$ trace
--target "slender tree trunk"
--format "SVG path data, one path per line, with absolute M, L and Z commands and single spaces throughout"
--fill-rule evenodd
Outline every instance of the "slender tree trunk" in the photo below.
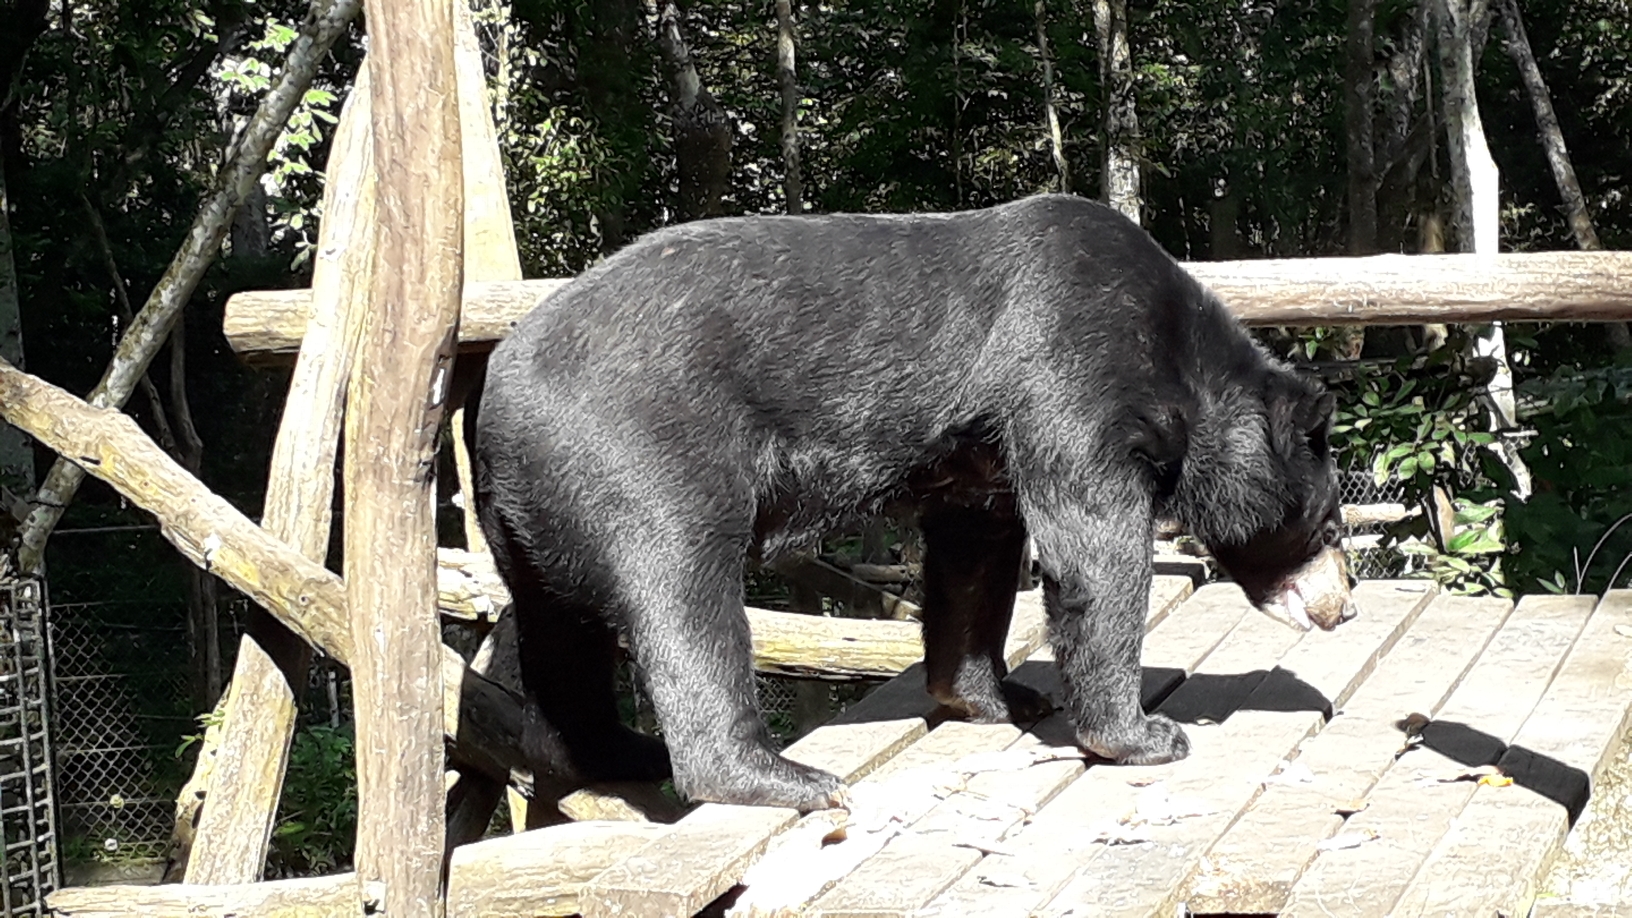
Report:
M 1602 246 L 1586 204 L 1584 195 L 1574 169 L 1547 86 L 1533 54 L 1516 0 L 1499 0 L 1506 37 L 1505 45 L 1525 85 L 1536 118 L 1538 133 L 1566 210 L 1568 222 L 1578 246 L 1584 250 L 1600 250 Z M 1607 323 L 1607 331 L 1613 345 L 1618 349 L 1632 348 L 1632 331 L 1625 322 Z
M 1485 0 L 1438 0 L 1438 34 L 1442 81 L 1442 93 L 1454 191 L 1453 224 L 1457 232 L 1459 248 L 1464 252 L 1493 253 L 1497 250 L 1499 229 L 1498 170 L 1489 152 L 1476 100 L 1472 54 L 1472 23 L 1482 16 Z
M 13 240 L 9 223 L 9 205 L 4 166 L 0 162 L 0 357 L 18 368 L 23 367 L 23 345 L 18 282 L 12 250 Z M 8 425 L 0 424 L 0 489 L 15 495 L 32 494 L 35 482 L 32 444 L 22 432 Z M 11 501 L 0 494 L 0 523 L 9 532 Z M 0 558 L 9 553 L 10 545 L 0 539 Z
M 1437 0 L 1439 52 L 1455 201 L 1454 222 L 1461 251 L 1484 255 L 1496 255 L 1499 243 L 1499 173 L 1488 149 L 1475 95 L 1473 42 L 1477 24 L 1489 21 L 1487 0 Z M 1511 367 L 1508 362 L 1502 323 L 1493 322 L 1473 339 L 1474 355 L 1493 361 L 1496 370 L 1487 390 L 1495 426 L 1500 429 L 1516 427 L 1517 416 Z M 1511 441 L 1500 441 L 1507 465 L 1514 475 L 1517 495 L 1522 499 L 1530 494 L 1529 474 Z
M 1063 146 L 1063 140 L 1057 112 L 1052 61 L 1048 44 L 1044 1 L 1037 0 L 1034 7 L 1037 35 L 1037 44 L 1041 67 L 1044 110 L 1044 127 L 1048 137 L 1051 155 L 1059 180 L 1059 192 L 1070 193 L 1069 169 Z
M 1105 100 L 1102 146 L 1102 199 L 1112 207 L 1136 222 L 1140 222 L 1141 194 L 1137 144 L 1138 126 L 1131 57 L 1128 41 L 1126 0 L 1094 0 L 1094 17 L 1099 43 L 1101 85 Z
M 1348 0 L 1347 72 L 1345 92 L 1348 171 L 1348 199 L 1350 218 L 1349 253 L 1355 255 L 1369 255 L 1376 251 L 1378 234 L 1377 183 L 1374 141 L 1375 84 L 1374 61 L 1374 22 L 1375 0 Z
M 796 73 L 796 31 L 790 0 L 776 0 L 778 23 L 778 77 L 781 94 L 782 112 L 780 145 L 785 167 L 784 188 L 787 213 L 799 214 L 804 212 L 798 128 L 798 110 L 800 95 Z
M 1537 65 L 1515 0 L 1499 0 L 1506 33 L 1505 45 L 1519 72 L 1529 96 L 1536 119 L 1539 135 L 1567 212 L 1569 225 L 1580 249 L 1597 250 L 1602 248 L 1591 218 L 1551 101 L 1549 90 Z
M 88 398 L 97 407 L 123 406 L 167 337 L 181 311 L 217 253 L 241 202 L 264 172 L 268 153 L 296 105 L 305 95 L 320 62 L 357 13 L 360 0 L 314 0 L 300 34 L 290 50 L 286 67 L 231 150 L 216 178 L 216 186 L 196 216 L 185 241 L 120 342 L 101 381 Z M 85 477 L 84 469 L 59 457 L 36 494 L 36 504 L 23 528 L 19 561 L 25 571 L 39 568 L 46 540 Z
M 703 85 L 681 27 L 682 14 L 675 0 L 657 0 L 657 44 L 667 63 L 670 77 L 671 113 L 674 130 L 680 190 L 680 211 L 684 220 L 724 214 L 723 199 L 728 189 L 731 170 L 732 130 L 728 115 Z
M 214 575 L 189 564 L 187 587 L 190 619 L 195 651 L 194 656 L 198 669 L 196 688 L 199 704 L 196 710 L 214 710 L 223 689 L 223 671 L 219 630 L 217 581 Z M 195 477 L 201 477 L 203 443 L 194 425 L 186 390 L 186 348 L 185 317 L 178 317 L 169 340 L 171 358 L 170 371 L 169 413 L 172 423 L 178 462 Z

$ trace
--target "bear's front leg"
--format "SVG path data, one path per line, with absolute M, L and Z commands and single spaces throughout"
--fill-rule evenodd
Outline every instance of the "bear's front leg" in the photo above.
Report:
M 1135 488 L 1126 500 L 1117 495 L 1086 505 L 1028 511 L 1027 518 L 1038 547 L 1052 644 L 1061 676 L 1066 706 L 1076 726 L 1078 743 L 1089 752 L 1122 764 L 1147 765 L 1179 760 L 1189 754 L 1189 741 L 1180 727 L 1164 715 L 1147 715 L 1141 708 L 1141 651 L 1151 578 L 1151 512 L 1147 498 Z

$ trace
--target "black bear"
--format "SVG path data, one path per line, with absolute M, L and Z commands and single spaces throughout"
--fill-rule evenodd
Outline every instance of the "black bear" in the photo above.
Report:
M 514 599 L 524 681 L 543 718 L 530 742 L 539 769 L 577 779 L 643 779 L 673 774 L 678 791 L 694 799 L 818 808 L 839 800 L 840 781 L 777 755 L 756 705 L 741 575 L 748 558 L 772 556 L 864 515 L 902 506 L 915 511 L 925 540 L 924 631 L 928 688 L 935 698 L 975 721 L 1002 721 L 1039 700 L 1005 680 L 1002 655 L 1025 537 L 1034 539 L 1067 710 L 1085 750 L 1122 763 L 1157 763 L 1185 756 L 1189 743 L 1176 723 L 1140 710 L 1140 655 L 1156 512 L 1178 518 L 1209 548 L 1257 604 L 1288 606 L 1306 624 L 1295 574 L 1338 540 L 1336 476 L 1326 441 L 1332 398 L 1259 349 L 1222 305 L 1133 223 L 1095 202 L 1053 194 L 962 214 L 724 218 L 675 226 L 645 236 L 570 283 L 521 320 L 491 356 L 474 437 L 479 520 Z M 619 725 L 612 676 L 619 632 L 639 665 L 667 744 Z M 1328 628 L 1348 612 L 1320 616 Z

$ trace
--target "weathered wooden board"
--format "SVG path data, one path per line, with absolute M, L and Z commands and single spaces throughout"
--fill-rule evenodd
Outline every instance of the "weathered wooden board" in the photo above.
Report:
M 1536 898 L 1537 883 L 1560 851 L 1572 815 L 1585 805 L 1589 788 L 1607 764 L 1606 759 L 1632 718 L 1632 591 L 1610 592 L 1594 612 L 1544 694 L 1497 764 L 1515 782 L 1509 786 L 1479 785 L 1454 825 L 1425 861 L 1393 910 L 1395 915 L 1488 914 L 1524 915 Z M 1591 597 L 1550 597 L 1557 602 L 1591 602 Z M 1492 869 L 1492 852 L 1502 852 L 1500 869 Z
M 1322 851 L 1295 885 L 1281 914 L 1289 916 L 1320 916 L 1336 913 L 1365 916 L 1388 916 L 1416 870 L 1467 803 L 1476 785 L 1468 781 L 1443 781 L 1475 766 L 1494 763 L 1536 704 L 1564 653 L 1573 644 L 1585 615 L 1579 606 L 1542 597 L 1529 597 L 1510 616 L 1424 732 L 1424 739 L 1390 767 L 1369 792 L 1367 809 L 1348 818 L 1341 834 L 1363 842 L 1351 847 Z M 1503 615 L 1505 600 L 1465 600 L 1470 615 Z
M 1249 697 L 1248 705 L 1285 702 L 1290 691 L 1285 679 L 1289 676 L 1328 701 L 1328 717 L 1347 703 L 1351 691 L 1359 686 L 1394 647 L 1438 593 L 1436 585 L 1429 581 L 1377 581 L 1361 582 L 1353 591 L 1354 603 L 1361 610 L 1359 616 L 1332 632 L 1312 631 L 1279 660 L 1278 669 Z M 1362 647 L 1370 648 L 1370 654 L 1356 666 L 1353 652 Z
M 816 900 L 805 913 L 818 918 L 903 918 L 947 888 L 982 858 L 981 853 L 973 848 L 954 848 L 936 839 L 912 833 L 904 833 L 896 836 L 833 889 Z
M 1268 785 L 1261 796 L 1213 846 L 1186 899 L 1190 910 L 1200 913 L 1278 913 L 1295 882 L 1316 855 L 1318 843 L 1336 834 L 1344 822 L 1341 813 L 1356 805 L 1394 760 L 1404 738 L 1397 722 L 1414 711 L 1433 715 L 1501 625 L 1502 616 L 1471 614 L 1463 601 L 1439 596 L 1413 622 L 1409 633 L 1399 641 L 1323 730 L 1300 746 L 1297 771 L 1289 771 L 1282 781 Z M 1374 600 L 1364 612 L 1373 622 L 1388 615 Z M 1404 597 L 1397 604 L 1408 608 L 1418 603 Z
M 1584 905 L 1565 900 L 1553 900 L 1543 899 L 1537 901 L 1530 914 L 1531 918 L 1632 918 L 1632 903 L 1597 905 Z
M 513 916 L 568 916 L 580 913 L 579 894 L 583 886 L 613 864 L 646 847 L 667 832 L 668 826 L 647 822 L 575 822 L 456 847 L 450 862 L 445 914 L 462 918 L 509 918 Z
M 1162 704 L 1161 711 L 1184 723 L 1220 723 L 1234 713 L 1257 688 L 1281 656 L 1301 641 L 1307 633 L 1275 621 L 1255 611 L 1239 588 L 1232 584 L 1213 584 L 1200 591 L 1192 602 L 1208 601 L 1220 607 L 1227 617 L 1232 606 L 1239 609 L 1239 621 L 1193 672 Z
M 1176 763 L 1148 768 L 1095 767 L 1052 796 L 1024 828 L 1003 834 L 1002 845 L 923 909 L 923 915 L 1026 915 L 1046 902 L 1067 883 L 1083 860 L 1092 857 L 1103 845 L 1093 841 L 1095 828 L 1133 809 L 1138 790 L 1128 780 L 1157 780 L 1180 768 L 1197 768 L 1197 764 Z M 1254 612 L 1248 620 L 1250 606 L 1235 586 L 1219 584 L 1202 587 L 1147 634 L 1144 647 L 1147 675 L 1143 688 L 1147 704 L 1165 695 L 1171 682 L 1209 665 L 1216 654 L 1229 666 L 1245 652 L 1231 648 L 1232 639 L 1246 644 L 1260 637 L 1255 620 L 1267 626 L 1275 639 L 1286 640 L 1279 632 L 1290 632 L 1295 642 L 1299 634 Z M 1073 730 L 1062 715 L 1039 724 L 1034 733 L 1054 743 L 1070 742 Z M 1216 728 L 1187 726 L 1193 744 L 1216 742 Z M 1208 771 L 1216 771 L 1215 756 L 1196 747 L 1187 762 L 1209 761 Z M 1264 737 L 1253 737 L 1246 750 L 1266 742 Z M 1165 678 L 1150 678 L 1153 673 L 1167 673 Z
M 1162 617 L 1148 630 L 1142 651 L 1142 662 L 1147 671 L 1161 671 L 1174 678 L 1186 675 L 1215 649 L 1246 615 L 1251 608 L 1236 586 L 1225 584 L 1211 584 L 1198 589 L 1175 610 Z
M 1193 739 L 1205 737 L 1218 747 L 1197 749 L 1160 783 L 1136 790 L 1132 816 L 1112 831 L 1140 840 L 1139 844 L 1095 845 L 1070 882 L 1045 905 L 1044 913 L 1059 914 L 1075 909 L 1080 913 L 1138 916 L 1172 914 L 1190 877 L 1203 866 L 1205 853 L 1255 799 L 1280 761 L 1294 757 L 1301 742 L 1324 724 L 1324 705 L 1260 679 L 1257 687 L 1240 702 L 1213 703 L 1225 719 L 1221 735 L 1190 726 Z M 1199 674 L 1252 672 L 1290 658 L 1317 684 L 1303 689 L 1319 696 L 1348 697 L 1371 671 L 1383 650 L 1397 642 L 1401 630 L 1418 615 L 1428 596 L 1427 590 L 1409 590 L 1387 602 L 1388 585 L 1378 584 L 1367 598 L 1373 610 L 1372 623 L 1349 634 L 1350 639 L 1305 643 L 1298 631 L 1288 640 L 1285 627 L 1258 615 L 1243 620 L 1197 670 Z M 1206 678 L 1191 678 L 1163 705 L 1162 710 L 1189 710 L 1211 701 L 1188 696 L 1213 689 Z
M 771 836 L 793 824 L 799 814 L 791 809 L 713 804 L 698 808 L 638 852 L 607 867 L 585 886 L 580 895 L 580 908 L 584 918 L 601 918 L 692 915 L 736 884 L 745 869 L 763 852 Z

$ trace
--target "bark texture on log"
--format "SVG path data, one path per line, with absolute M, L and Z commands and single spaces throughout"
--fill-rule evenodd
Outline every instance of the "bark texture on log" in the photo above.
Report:
M 335 463 L 347 381 L 367 310 L 365 298 L 372 276 L 376 189 L 373 177 L 369 64 L 365 58 L 333 139 L 312 287 L 315 313 L 297 360 L 270 464 L 262 527 L 313 562 L 323 564 L 330 542 Z M 179 807 L 201 807 L 190 849 L 178 843 L 173 859 L 186 865 L 186 882 L 209 884 L 250 882 L 260 878 L 275 817 L 297 714 L 297 700 L 309 667 L 310 651 L 270 615 L 255 609 L 240 649 L 220 724 L 207 735 L 193 779 L 180 797 Z M 178 828 L 190 816 L 178 810 Z

